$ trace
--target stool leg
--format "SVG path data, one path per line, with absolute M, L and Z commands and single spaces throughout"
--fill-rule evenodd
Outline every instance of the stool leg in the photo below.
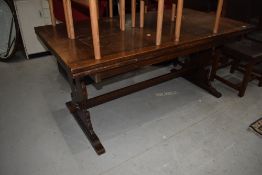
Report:
M 245 93 L 248 83 L 249 82 L 253 67 L 253 64 L 247 64 L 245 70 L 246 68 L 244 76 L 242 83 L 240 87 L 238 96 L 241 97 L 243 97 Z
M 210 75 L 210 81 L 214 81 L 217 70 L 219 66 L 219 62 L 220 60 L 219 55 L 215 53 L 213 57 L 212 67 Z
M 234 59 L 231 66 L 230 71 L 230 73 L 234 73 L 237 68 L 238 68 L 240 61 L 239 59 Z

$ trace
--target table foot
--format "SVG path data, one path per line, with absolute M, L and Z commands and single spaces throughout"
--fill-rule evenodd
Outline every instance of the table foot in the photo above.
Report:
M 68 102 L 66 103 L 67 107 L 74 117 L 89 140 L 93 148 L 99 156 L 100 155 L 106 152 L 105 151 L 105 150 L 99 139 L 95 133 L 93 129 L 92 124 L 90 119 L 90 115 L 89 111 L 82 109 L 81 109 L 76 105 L 72 102 Z
M 197 86 L 205 90 L 215 97 L 219 98 L 223 95 L 215 89 L 212 85 L 211 82 L 212 78 L 211 79 L 210 76 L 210 68 L 209 66 L 210 58 L 214 58 L 213 59 L 217 58 L 217 56 L 213 49 L 211 49 L 209 50 L 204 51 L 194 54 L 190 55 L 189 60 L 186 60 L 185 63 L 182 64 L 182 67 L 192 67 L 193 65 L 194 69 L 191 72 L 183 76 L 184 78 Z M 212 77 L 212 73 L 211 72 L 211 77 Z
M 201 69 L 196 71 L 191 73 L 191 74 L 183 76 L 184 78 L 194 84 L 210 93 L 212 95 L 218 98 L 219 98 L 223 95 L 215 89 L 211 84 L 209 77 L 209 72 L 211 72 L 207 69 Z

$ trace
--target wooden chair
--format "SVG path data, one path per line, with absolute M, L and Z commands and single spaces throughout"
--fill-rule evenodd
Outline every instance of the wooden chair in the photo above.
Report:
M 68 38 L 75 39 L 75 34 L 74 29 L 72 9 L 72 3 L 75 2 L 89 7 L 92 32 L 94 52 L 95 58 L 97 60 L 101 59 L 100 42 L 99 36 L 98 13 L 98 6 L 97 4 L 99 0 L 63 0 L 64 11 L 67 30 Z M 175 4 L 176 0 L 172 1 L 172 10 L 171 21 L 175 21 L 175 34 L 174 41 L 179 43 L 180 37 L 181 25 L 183 12 L 183 8 L 184 0 L 177 0 L 177 5 Z M 156 44 L 157 46 L 161 44 L 162 30 L 164 12 L 164 8 L 165 0 L 158 0 L 157 15 L 156 39 Z M 119 16 L 120 29 L 125 32 L 125 24 L 126 26 L 125 17 L 125 0 L 119 0 Z M 213 34 L 217 34 L 218 32 L 221 13 L 222 12 L 223 0 L 218 0 L 218 5 L 215 20 L 213 31 Z M 140 28 L 144 27 L 145 0 L 140 0 Z M 132 27 L 136 26 L 135 22 L 136 14 L 136 0 L 131 0 L 131 7 Z M 51 12 L 52 24 L 55 25 L 55 18 L 53 13 L 52 15 L 53 9 L 53 0 L 49 0 L 50 9 Z M 112 4 L 112 0 L 109 0 L 109 16 L 112 17 L 113 8 Z M 176 21 L 175 18 L 175 13 L 176 15 Z
M 77 22 L 81 21 L 90 20 L 89 3 L 88 1 L 76 0 L 69 1 L 65 0 L 47 0 L 49 1 L 49 5 L 51 20 L 53 26 L 55 26 L 57 21 L 65 23 L 70 22 L 72 21 Z M 106 12 L 106 8 L 108 4 L 108 0 L 97 0 L 98 6 L 98 12 L 98 16 L 103 16 Z M 74 39 L 74 32 L 73 30 L 69 32 L 68 36 L 69 38 Z M 70 15 L 72 16 L 72 20 L 70 21 Z M 113 0 L 109 0 L 110 3 Z
M 157 46 L 161 44 L 162 27 L 163 23 L 164 7 L 167 6 L 171 6 L 171 22 L 175 22 L 175 34 L 174 41 L 179 43 L 181 31 L 181 27 L 183 12 L 184 4 L 184 0 L 158 0 L 157 11 L 157 18 L 156 39 L 156 44 Z M 222 12 L 224 1 L 225 0 L 217 0 L 217 7 L 214 25 L 213 30 L 213 34 L 215 35 L 218 33 L 219 29 L 220 20 Z M 148 9 L 144 7 L 150 2 L 147 0 L 140 0 L 140 28 L 144 28 L 144 17 L 146 9 Z M 125 0 L 119 0 L 120 4 L 120 16 L 120 28 L 123 32 L 125 29 L 125 13 L 124 6 Z M 131 9 L 132 17 L 132 27 L 135 27 L 135 20 L 136 14 L 135 16 L 136 11 L 135 6 L 135 0 L 132 0 L 132 5 Z M 124 22 L 121 21 L 123 20 Z
M 261 63 L 262 63 L 262 43 L 261 43 L 246 39 L 242 39 L 242 40 L 231 43 L 226 45 L 221 49 L 221 53 L 230 58 L 234 60 L 231 63 L 230 73 L 234 73 L 236 69 L 237 70 L 242 73 L 244 74 L 243 78 L 241 82 L 237 84 L 235 84 L 223 78 L 216 73 L 219 68 L 220 56 L 216 56 L 214 60 L 210 77 L 211 81 L 212 80 L 216 79 L 229 86 L 238 91 L 238 95 L 239 97 L 243 97 L 244 95 L 249 81 L 256 79 L 258 79 L 259 83 L 258 83 L 261 88 L 262 84 L 262 73 L 254 69 L 255 66 Z

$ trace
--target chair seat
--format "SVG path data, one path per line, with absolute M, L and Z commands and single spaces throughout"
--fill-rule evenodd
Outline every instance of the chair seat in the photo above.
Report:
M 234 83 L 220 76 L 216 73 L 220 66 L 221 60 L 220 56 L 215 56 L 213 61 L 211 74 L 210 76 L 210 80 L 212 80 L 216 79 L 227 85 L 232 88 L 238 91 L 238 96 L 243 98 L 249 81 L 256 79 L 259 81 L 258 86 L 262 87 L 262 83 L 261 64 L 258 63 L 262 63 L 262 43 L 257 42 L 252 40 L 242 39 L 242 40 L 231 43 L 224 46 L 222 51 L 223 55 L 227 56 L 231 59 L 230 63 L 231 67 L 230 69 L 230 73 L 234 73 L 235 71 L 236 70 L 244 74 L 244 75 L 240 83 Z M 218 52 L 221 53 L 221 51 Z
M 226 44 L 224 48 L 224 53 L 225 53 L 231 56 L 236 57 L 236 56 L 240 58 L 238 59 L 246 59 L 246 61 L 251 61 L 252 58 L 254 62 L 255 61 L 258 61 L 262 59 L 262 43 L 259 43 L 251 40 L 243 39 L 240 41 L 235 42 L 228 44 Z

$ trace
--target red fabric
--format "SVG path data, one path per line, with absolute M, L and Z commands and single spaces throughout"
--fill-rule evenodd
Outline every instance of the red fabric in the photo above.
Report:
M 73 2 L 72 3 L 72 13 L 74 21 L 79 21 L 88 20 L 89 18 L 89 8 L 86 7 L 77 3 Z M 60 21 L 65 22 L 65 18 L 63 5 L 63 1 L 61 0 L 53 0 L 54 12 L 55 17 Z M 100 6 L 99 9 L 100 16 L 104 16 L 106 11 L 107 3 L 107 1 L 105 0 L 101 0 L 99 6 Z
M 147 8 L 148 11 L 157 10 L 158 2 L 157 0 L 151 1 L 150 0 L 146 2 L 148 3 L 146 4 L 148 7 L 147 6 L 148 10 Z M 172 7 L 173 0 L 165 0 L 164 4 L 164 8 L 167 9 L 171 9 Z

